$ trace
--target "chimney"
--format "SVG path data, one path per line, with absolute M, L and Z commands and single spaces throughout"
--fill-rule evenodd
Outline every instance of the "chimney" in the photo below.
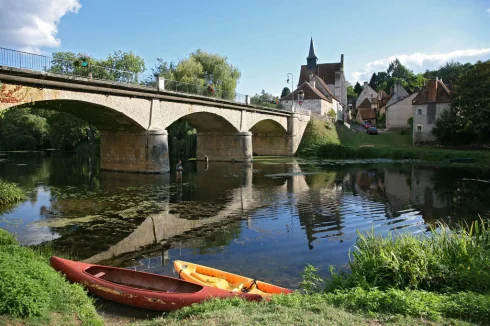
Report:
M 392 88 L 391 86 L 389 95 L 393 95 L 394 94 L 393 87 Z
M 311 80 L 310 83 L 310 85 L 313 87 L 311 88 L 316 88 L 316 81 L 315 80 Z
M 363 92 L 367 92 L 367 90 L 368 82 L 364 82 L 363 88 Z
M 428 101 L 431 102 L 436 102 L 437 96 L 437 92 L 438 80 L 436 76 L 436 79 L 431 79 L 429 80 L 427 85 L 428 95 Z
M 401 87 L 401 82 L 398 80 L 396 80 L 394 86 L 394 94 L 398 97 L 400 97 L 399 93 L 401 89 L 402 85 Z
M 341 65 L 341 71 L 343 71 L 344 63 L 344 54 L 341 54 L 341 63 L 340 61 Z

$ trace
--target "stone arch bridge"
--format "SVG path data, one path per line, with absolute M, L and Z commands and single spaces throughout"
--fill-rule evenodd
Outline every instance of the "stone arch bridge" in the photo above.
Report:
M 310 118 L 309 114 L 301 114 L 278 110 L 270 110 L 214 98 L 160 90 L 143 86 L 123 84 L 50 74 L 12 68 L 0 67 L 0 111 L 11 108 L 24 106 L 46 108 L 72 114 L 97 127 L 101 132 L 101 159 L 100 168 L 106 170 L 149 173 L 161 173 L 170 171 L 168 153 L 168 134 L 166 130 L 172 123 L 180 119 L 187 121 L 197 129 L 197 159 L 203 159 L 206 154 L 211 161 L 251 161 L 254 152 L 259 155 L 294 155 Z

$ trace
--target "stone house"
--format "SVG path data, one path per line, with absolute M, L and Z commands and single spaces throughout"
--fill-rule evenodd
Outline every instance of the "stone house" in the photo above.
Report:
M 294 99 L 294 105 L 296 109 L 300 108 L 309 110 L 313 113 L 320 115 L 328 115 L 330 110 L 334 112 L 337 120 L 341 120 L 342 112 L 342 107 L 339 101 L 329 93 L 324 91 L 325 90 L 318 86 L 315 79 L 310 82 L 305 82 L 301 85 L 292 93 L 280 99 L 280 102 L 284 109 L 290 110 Z M 305 92 L 304 93 L 303 105 L 299 106 L 297 94 L 301 91 Z
M 356 108 L 359 108 L 360 104 L 364 102 L 365 99 L 368 99 L 370 103 L 372 102 L 374 98 L 378 97 L 378 93 L 370 87 L 368 83 L 366 82 L 364 82 L 363 89 L 356 101 Z
M 295 108 L 299 107 L 297 100 L 297 93 L 302 89 L 305 94 L 304 101 L 301 108 L 308 109 L 315 113 L 325 115 L 331 110 L 335 112 L 337 120 L 344 120 L 344 107 L 347 111 L 347 92 L 344 72 L 343 67 L 343 53 L 339 63 L 328 63 L 318 64 L 312 38 L 310 42 L 309 54 L 307 58 L 307 64 L 300 67 L 300 75 L 297 89 L 291 94 L 280 99 L 280 103 L 287 109 L 291 109 L 292 104 L 294 99 Z
M 395 81 L 394 90 L 392 96 L 388 101 L 385 108 L 386 116 L 386 128 L 388 131 L 403 130 L 409 128 L 408 119 L 413 116 L 412 101 L 416 96 L 419 92 L 414 92 L 413 94 L 409 94 L 403 87 L 399 81 Z
M 376 126 L 376 115 L 375 111 L 371 108 L 371 103 L 366 97 L 363 102 L 358 106 L 357 110 L 357 115 L 355 119 L 358 123 L 363 124 L 364 121 L 370 121 L 372 125 Z
M 436 141 L 436 137 L 431 133 L 436 121 L 444 111 L 451 109 L 451 93 L 448 87 L 440 80 L 438 78 L 429 80 L 425 86 L 412 101 L 413 123 L 413 142 L 414 144 L 422 142 L 432 142 Z

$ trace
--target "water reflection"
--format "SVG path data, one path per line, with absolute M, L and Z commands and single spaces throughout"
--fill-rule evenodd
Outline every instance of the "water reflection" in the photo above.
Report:
M 57 155 L 33 156 L 8 154 L 8 161 L 0 162 L 0 177 L 20 184 L 31 192 L 28 200 L 0 213 L 0 226 L 18 234 L 20 241 L 26 244 L 49 242 L 55 249 L 72 252 L 82 260 L 174 275 L 171 260 L 176 259 L 188 260 L 259 278 L 285 286 L 296 287 L 302 270 L 307 263 L 321 267 L 325 274 L 329 265 L 342 266 L 347 262 L 347 253 L 357 237 L 357 230 L 363 232 L 372 228 L 378 233 L 401 229 L 413 232 L 424 232 L 429 224 L 442 220 L 451 224 L 490 216 L 490 203 L 487 199 L 490 192 L 490 172 L 486 170 L 453 168 L 433 168 L 402 164 L 300 165 L 295 161 L 288 163 L 271 162 L 240 164 L 198 162 L 185 166 L 182 180 L 177 180 L 175 173 L 163 175 L 142 175 L 98 171 L 96 159 Z

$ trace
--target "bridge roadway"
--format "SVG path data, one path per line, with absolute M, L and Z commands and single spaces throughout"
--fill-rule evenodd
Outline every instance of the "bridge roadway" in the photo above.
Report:
M 246 104 L 241 104 L 221 99 L 168 91 L 139 85 L 132 85 L 12 68 L 0 66 L 0 111 L 18 107 L 40 107 L 73 114 L 98 128 L 101 132 L 101 155 L 100 168 L 105 170 L 146 173 L 162 173 L 170 171 L 168 149 L 168 133 L 166 128 L 179 119 L 188 122 L 197 129 L 197 158 L 202 160 L 206 154 L 210 161 L 251 161 L 254 153 L 261 155 L 294 155 L 298 147 L 310 117 L 308 112 L 299 113 L 261 108 Z

